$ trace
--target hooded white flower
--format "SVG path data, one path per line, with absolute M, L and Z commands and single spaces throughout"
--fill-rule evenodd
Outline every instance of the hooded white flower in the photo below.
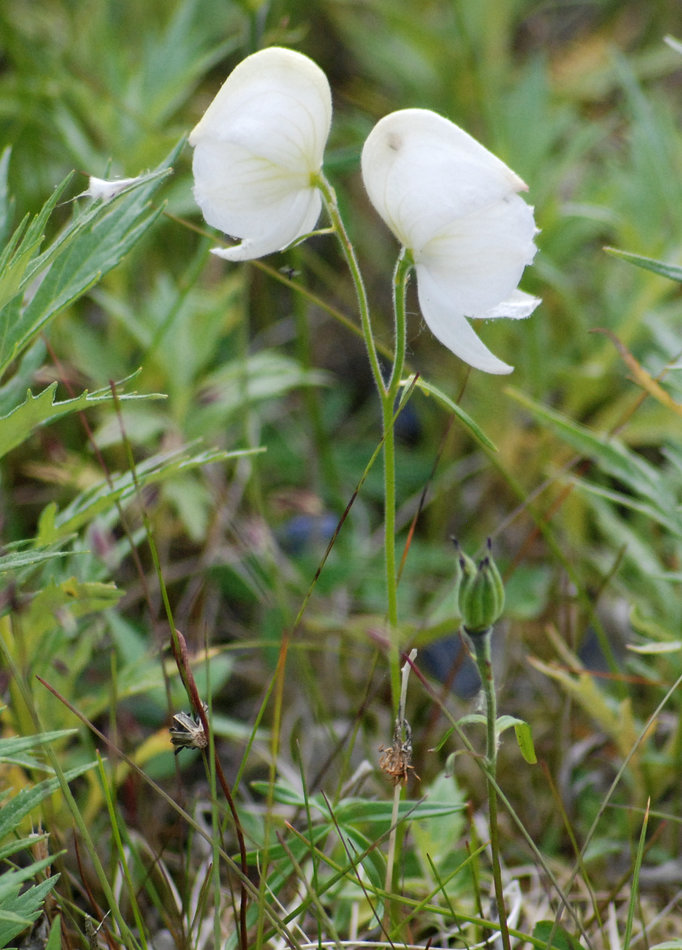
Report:
M 249 56 L 232 71 L 190 136 L 188 141 L 193 147 L 194 196 L 208 224 L 243 242 L 233 248 L 213 250 L 218 256 L 237 261 L 257 258 L 288 246 L 314 228 L 321 210 L 321 197 L 313 181 L 322 166 L 323 153 L 331 123 L 331 94 L 326 76 L 310 58 L 288 49 L 272 47 Z
M 363 178 L 371 203 L 401 243 L 411 252 L 415 265 L 419 303 L 424 319 L 435 336 L 456 355 L 474 367 L 492 373 L 509 373 L 513 368 L 496 358 L 477 336 L 466 318 L 527 317 L 541 301 L 516 289 L 526 265 L 532 263 L 536 250 L 533 239 L 537 232 L 532 209 L 517 193 L 528 188 L 506 165 L 455 124 L 430 110 L 409 109 L 394 112 L 380 120 L 367 138 L 362 153 Z

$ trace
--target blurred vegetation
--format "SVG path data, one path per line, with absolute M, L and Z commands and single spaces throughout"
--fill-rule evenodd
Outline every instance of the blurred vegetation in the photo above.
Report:
M 356 322 L 351 286 L 332 240 L 323 236 L 262 262 L 236 266 L 208 257 L 217 235 L 207 234 L 193 201 L 189 149 L 181 143 L 236 62 L 264 44 L 290 45 L 313 57 L 330 77 L 336 112 L 326 162 L 364 268 L 380 341 L 391 342 L 390 276 L 398 248 L 363 196 L 359 149 L 376 119 L 409 105 L 435 109 L 466 128 L 526 179 L 540 229 L 538 255 L 522 286 L 544 300 L 529 322 L 499 321 L 480 329 L 487 344 L 516 369 L 511 379 L 470 372 L 425 331 L 412 297 L 409 364 L 463 407 L 498 448 L 486 451 L 436 401 L 416 392 L 398 420 L 398 521 L 406 551 L 400 586 L 403 643 L 420 649 L 408 701 L 417 775 L 408 788 L 412 799 L 431 794 L 405 848 L 405 890 L 424 903 L 409 921 L 411 942 L 447 941 L 456 921 L 433 909 L 442 887 L 456 914 L 485 917 L 487 865 L 475 816 L 485 798 L 474 759 L 458 753 L 452 780 L 447 718 L 470 711 L 472 700 L 431 678 L 428 650 L 456 631 L 451 534 L 471 551 L 492 536 L 507 586 L 507 614 L 498 642 L 499 710 L 529 722 L 543 767 L 526 765 L 506 733 L 500 754 L 499 785 L 581 919 L 563 925 L 601 947 L 610 905 L 623 935 L 643 808 L 652 802 L 640 877 L 639 926 L 653 922 L 649 942 L 682 936 L 680 912 L 663 911 L 679 888 L 682 740 L 679 692 L 681 611 L 680 283 L 604 252 L 607 245 L 678 265 L 682 256 L 682 55 L 663 40 L 680 29 L 679 0 L 476 0 L 362 0 L 85 0 L 4 0 L 0 7 L 0 143 L 9 147 L 3 244 L 26 215 L 36 216 L 74 170 L 40 232 L 56 253 L 70 227 L 86 235 L 87 177 L 137 176 L 161 167 L 180 142 L 171 177 L 122 197 L 140 231 L 108 267 L 98 266 L 5 363 L 0 395 L 3 417 L 56 380 L 56 400 L 101 394 L 84 413 L 47 407 L 2 454 L 0 631 L 2 635 L 0 789 L 26 790 L 49 774 L 84 773 L 73 786 L 34 786 L 60 879 L 46 901 L 49 919 L 58 905 L 73 945 L 108 909 L 126 946 L 145 945 L 163 929 L 181 947 L 235 935 L 232 903 L 219 900 L 218 845 L 233 855 L 238 848 L 195 752 L 173 757 L 167 731 L 170 716 L 187 705 L 168 647 L 168 626 L 156 568 L 165 581 L 175 624 L 187 637 L 201 694 L 210 701 L 219 753 L 235 789 L 250 856 L 256 849 L 274 895 L 331 938 L 375 927 L 363 885 L 345 878 L 323 883 L 325 873 L 349 860 L 342 839 L 363 855 L 361 881 L 382 888 L 382 858 L 368 848 L 388 828 L 390 791 L 376 770 L 377 749 L 393 732 L 381 630 L 384 610 L 380 463 L 370 470 L 318 578 L 324 549 L 378 445 L 380 417 L 361 341 L 334 313 Z M 511 818 L 504 818 L 506 868 L 524 887 L 523 933 L 556 909 L 537 880 L 544 872 Z M 25 285 L 11 288 L 16 311 L 30 308 L 41 264 L 38 246 L 15 264 Z M 49 760 L 5 751 L 2 741 L 54 729 Z M 314 864 L 325 906 L 297 891 L 298 872 L 307 859 Z M 211 810 L 225 841 L 205 841 Z M 139 770 L 166 788 L 170 801 L 150 790 Z M 366 759 L 374 766 L 357 786 L 350 779 Z M 114 400 L 108 386 L 139 371 Z M 300 829 L 286 844 L 283 814 Z M 577 850 L 586 844 L 576 879 L 570 877 Z M 277 928 L 261 910 L 261 935 Z M 339 808 L 331 821 L 321 792 Z

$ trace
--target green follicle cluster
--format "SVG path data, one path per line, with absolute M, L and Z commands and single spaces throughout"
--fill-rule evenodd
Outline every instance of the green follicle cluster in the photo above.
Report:
M 487 552 L 478 565 L 467 555 L 463 552 L 456 541 L 454 542 L 459 555 L 457 564 L 456 591 L 460 616 L 464 630 L 472 638 L 483 635 L 492 628 L 503 613 L 505 598 L 503 581 L 493 558 L 490 539 L 488 539 Z

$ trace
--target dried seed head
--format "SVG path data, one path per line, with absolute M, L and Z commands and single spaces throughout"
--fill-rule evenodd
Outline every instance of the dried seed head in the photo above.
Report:
M 406 784 L 410 773 L 415 768 L 411 765 L 412 753 L 411 729 L 407 720 L 397 719 L 395 728 L 392 745 L 388 747 L 380 747 L 379 767 L 391 780 L 394 785 Z M 404 730 L 405 739 L 401 738 Z
M 184 711 L 174 715 L 173 724 L 169 729 L 172 744 L 176 746 L 175 751 L 176 756 L 184 748 L 205 749 L 208 745 L 208 739 L 204 730 L 202 722 L 199 716 L 192 716 Z M 208 705 L 202 702 L 203 711 L 208 714 Z

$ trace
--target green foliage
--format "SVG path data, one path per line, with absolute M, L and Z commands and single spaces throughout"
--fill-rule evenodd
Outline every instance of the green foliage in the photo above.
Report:
M 651 272 L 679 283 L 682 282 L 682 267 L 676 265 L 670 264 L 637 254 L 630 253 L 625 251 L 614 248 L 605 249 L 612 255 Z
M 533 937 L 541 942 L 540 946 L 544 946 L 549 950 L 578 950 L 580 943 L 566 928 L 554 921 L 538 921 L 533 931 Z
M 72 399 L 55 402 L 57 382 L 51 384 L 37 396 L 33 395 L 30 388 L 27 392 L 26 400 L 5 416 L 0 419 L 0 456 L 4 455 L 28 439 L 34 429 L 72 412 L 78 412 L 102 402 L 108 402 L 114 399 L 114 393 L 109 389 L 90 394 L 86 391 L 79 396 Z M 142 397 L 117 393 L 115 398 L 124 401 Z
M 51 875 L 49 869 L 57 856 L 47 853 L 47 834 L 21 835 L 27 816 L 35 815 L 39 807 L 60 785 L 60 778 L 53 777 L 20 789 L 15 795 L 5 790 L 2 796 L 2 807 L 0 811 L 0 859 L 6 865 L 0 878 L 0 947 L 7 947 L 20 934 L 39 918 L 46 898 L 59 881 L 59 874 Z M 0 774 L 8 775 L 11 765 L 43 771 L 52 771 L 39 757 L 32 754 L 43 746 L 66 736 L 67 732 L 52 732 L 13 738 L 0 738 Z M 70 782 L 93 766 L 87 765 L 73 770 L 64 777 Z M 18 866 L 20 855 L 26 859 Z M 43 850 L 45 857 L 37 857 Z
M 89 3 L 4 1 L 0 6 L 0 126 L 5 147 L 0 160 L 0 453 L 2 462 L 0 634 L 7 708 L 0 738 L 0 785 L 8 787 L 0 814 L 0 946 L 11 944 L 56 901 L 48 945 L 85 944 L 87 913 L 127 948 L 171 938 L 175 946 L 238 946 L 239 867 L 235 818 L 198 751 L 172 757 L 168 716 L 190 706 L 169 649 L 169 613 L 182 633 L 246 839 L 249 929 L 255 944 L 372 939 L 389 904 L 398 912 L 385 926 L 393 943 L 480 945 L 494 934 L 480 741 L 482 717 L 425 670 L 429 648 L 457 631 L 451 533 L 471 550 L 493 534 L 508 601 L 496 648 L 501 846 L 506 873 L 523 884 L 514 935 L 536 947 L 599 946 L 618 937 L 673 947 L 669 884 L 649 884 L 642 906 L 655 923 L 637 922 L 638 881 L 659 876 L 677 857 L 676 828 L 682 756 L 680 601 L 679 299 L 682 157 L 677 86 L 680 53 L 661 41 L 680 19 L 673 1 L 547 5 L 521 0 L 345 3 L 93 0 Z M 538 257 L 523 286 L 545 301 L 529 322 L 480 326 L 485 342 L 515 365 L 514 385 L 467 371 L 424 333 L 411 296 L 406 378 L 396 427 L 399 646 L 420 649 L 407 697 L 416 773 L 399 808 L 400 888 L 385 890 L 391 789 L 377 772 L 378 749 L 394 731 L 385 677 L 383 495 L 378 414 L 345 270 L 329 238 L 321 236 L 266 262 L 233 267 L 208 255 L 218 236 L 197 233 L 185 136 L 231 68 L 246 52 L 274 42 L 312 54 L 331 77 L 336 115 L 326 164 L 364 266 L 380 351 L 387 350 L 395 244 L 370 210 L 358 182 L 358 152 L 374 120 L 394 108 L 433 107 L 468 129 L 524 176 L 541 230 Z M 80 197 L 89 174 L 141 178 L 109 203 Z M 44 877 L 55 857 L 35 858 L 29 818 L 66 843 L 58 874 Z M 41 750 L 47 747 L 71 782 L 70 803 Z M 96 749 L 105 755 L 96 777 L 86 770 Z M 473 752 L 449 728 L 465 723 Z M 450 661 L 456 691 L 465 653 Z M 343 524 L 322 566 L 328 539 Z
M 365 797 L 348 796 L 332 803 L 325 795 L 307 795 L 284 783 L 253 782 L 253 791 L 272 798 L 277 804 L 305 812 L 307 823 L 303 832 L 289 827 L 286 838 L 278 832 L 277 841 L 265 842 L 250 857 L 261 864 L 267 861 L 269 881 L 276 882 L 276 892 L 290 884 L 289 878 L 305 880 L 310 868 L 315 868 L 317 895 L 332 905 L 331 917 L 335 927 L 347 927 L 353 903 L 365 904 L 370 895 L 375 895 L 374 913 L 381 913 L 386 864 L 375 843 L 386 838 L 393 819 L 410 828 L 416 844 L 406 862 L 415 875 L 412 885 L 425 894 L 425 883 L 420 879 L 428 867 L 436 874 L 447 875 L 449 886 L 464 890 L 467 877 L 464 860 L 452 868 L 452 848 L 442 846 L 463 830 L 462 814 L 466 805 L 451 776 L 440 775 L 420 800 L 402 800 L 399 805 L 397 816 L 393 816 L 391 801 L 372 801 Z M 297 912 L 301 920 L 315 907 L 313 902 L 303 901 Z M 371 913 L 371 901 L 362 914 Z
M 26 218 L 14 232 L 0 257 L 3 277 L 0 286 L 0 373 L 4 374 L 11 362 L 17 359 L 56 315 L 93 286 L 106 273 L 115 266 L 155 221 L 162 209 L 150 207 L 149 200 L 170 171 L 170 165 L 180 150 L 178 145 L 162 165 L 154 172 L 142 177 L 112 202 L 94 201 L 86 211 L 77 214 L 45 250 L 41 252 L 46 224 L 70 180 L 66 178 L 30 223 Z M 7 202 L 0 212 L 3 219 L 7 219 L 11 210 Z M 7 162 L 3 166 L 6 175 Z

